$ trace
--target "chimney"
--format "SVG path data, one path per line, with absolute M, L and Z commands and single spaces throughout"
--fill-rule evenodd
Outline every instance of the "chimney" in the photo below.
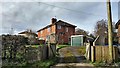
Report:
M 57 22 L 57 19 L 56 18 L 52 18 L 51 21 L 53 25 L 55 22 Z

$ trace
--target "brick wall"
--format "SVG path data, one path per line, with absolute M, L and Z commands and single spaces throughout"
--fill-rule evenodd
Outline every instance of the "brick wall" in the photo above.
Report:
M 57 37 L 57 39 L 56 39 L 58 43 L 63 44 L 61 43 L 66 43 L 70 42 L 70 38 L 72 34 L 73 36 L 75 33 L 75 27 L 71 26 L 67 24 L 67 26 L 62 24 L 65 24 L 63 22 L 59 22 L 58 24 L 51 25 L 49 28 L 51 29 L 46 28 L 44 29 L 39 32 L 38 33 L 38 38 L 44 38 L 42 39 L 46 40 L 47 36 L 53 33 L 55 34 L 55 38 L 53 40 Z M 58 28 L 57 29 L 58 25 L 62 27 L 59 29 Z M 42 34 L 41 32 L 42 31 Z M 51 39 L 50 38 L 50 40 L 51 40 Z
M 69 42 L 69 38 L 72 37 L 70 36 L 75 34 L 75 27 L 62 26 L 61 25 L 61 29 L 57 29 L 57 33 L 56 33 L 58 36 L 58 43 L 61 43 L 59 44 L 64 43 L 68 43 Z M 68 31 L 65 29 L 68 28 Z
M 51 27 L 44 29 L 39 32 L 38 33 L 38 38 L 43 38 L 45 40 L 47 36 L 51 34 L 51 33 L 55 33 L 56 26 L 54 25 L 51 26 Z

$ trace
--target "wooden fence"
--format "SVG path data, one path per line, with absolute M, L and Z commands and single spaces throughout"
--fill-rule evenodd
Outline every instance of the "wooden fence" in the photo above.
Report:
M 85 50 L 88 52 L 86 56 L 87 59 L 92 61 L 93 62 L 109 62 L 109 46 L 88 46 L 88 48 L 85 48 L 89 50 Z M 113 60 L 116 61 L 117 61 L 118 57 L 118 48 L 114 46 L 113 49 Z
M 48 57 L 51 58 L 56 55 L 56 45 L 54 44 L 50 44 L 52 45 L 48 46 Z

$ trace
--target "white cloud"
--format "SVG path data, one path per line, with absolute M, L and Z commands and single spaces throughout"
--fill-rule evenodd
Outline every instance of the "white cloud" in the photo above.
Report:
M 3 15 L 2 24 L 2 29 L 3 33 L 9 32 L 10 28 L 13 27 L 15 31 L 16 32 L 17 32 L 28 29 L 34 29 L 32 30 L 36 31 L 45 26 L 49 24 L 50 23 L 50 19 L 55 16 L 59 19 L 61 19 L 69 22 L 73 24 L 78 26 L 80 28 L 84 29 L 88 31 L 93 31 L 94 24 L 97 23 L 95 22 L 104 18 L 106 18 L 106 9 L 105 4 L 107 3 L 99 2 L 66 2 L 56 2 L 48 3 L 50 2 L 45 2 L 46 4 L 43 3 L 33 2 L 17 2 L 19 3 L 13 2 L 5 2 L 7 3 L 3 3 L 2 7 L 3 9 L 2 17 Z M 55 5 L 59 7 L 51 6 L 50 7 L 50 5 Z M 117 6 L 112 7 L 114 8 Z M 46 5 L 48 4 L 51 4 L 49 5 Z M 115 11 L 117 10 L 112 10 Z M 72 10 L 69 10 L 70 9 Z

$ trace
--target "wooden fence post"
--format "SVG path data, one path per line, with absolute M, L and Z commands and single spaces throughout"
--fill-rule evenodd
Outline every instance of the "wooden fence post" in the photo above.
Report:
M 90 44 L 86 44 L 86 50 L 85 57 L 88 59 L 86 60 L 91 60 L 91 48 Z
M 41 50 L 42 54 L 42 58 L 43 60 L 47 59 L 47 45 L 43 45 L 45 46 L 42 46 L 42 52 Z
M 41 60 L 41 53 L 40 49 L 41 51 L 41 46 L 39 46 L 38 49 L 38 53 L 36 54 L 38 54 L 37 58 L 39 59 L 37 60 Z
M 49 55 L 48 53 L 49 58 L 51 58 L 55 56 L 56 52 L 56 44 L 50 44 L 48 47 L 48 51 Z
M 95 62 L 95 46 L 91 46 L 91 61 L 94 62 Z

